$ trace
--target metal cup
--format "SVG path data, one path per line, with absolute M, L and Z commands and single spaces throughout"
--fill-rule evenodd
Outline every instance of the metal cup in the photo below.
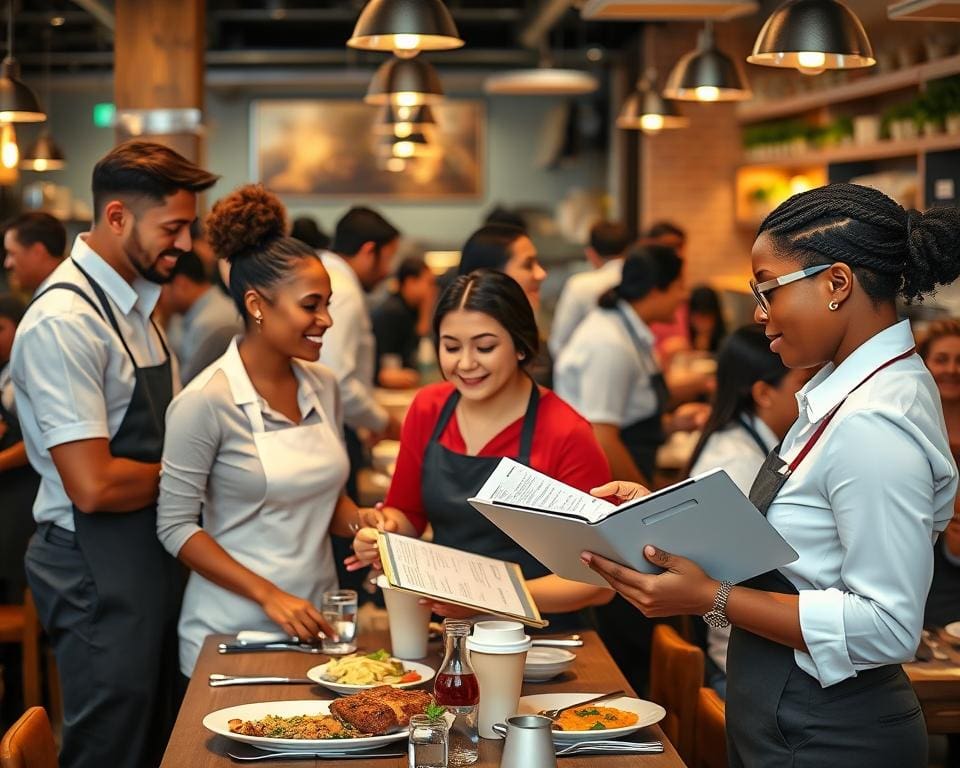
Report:
M 552 734 L 553 720 L 539 715 L 518 715 L 506 719 L 506 723 L 495 723 L 491 730 L 506 738 L 499 768 L 558 768 Z

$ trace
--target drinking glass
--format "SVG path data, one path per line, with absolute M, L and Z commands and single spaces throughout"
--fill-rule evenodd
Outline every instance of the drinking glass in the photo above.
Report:
M 356 619 L 358 600 L 356 591 L 347 589 L 325 592 L 322 596 L 322 615 L 338 635 L 339 640 L 335 641 L 330 638 L 324 638 L 322 642 L 322 649 L 324 653 L 336 655 L 352 653 L 357 650 L 356 639 L 357 624 Z
M 408 768 L 447 768 L 448 762 L 448 724 L 445 718 L 431 719 L 425 715 L 414 715 L 410 717 L 409 731 Z

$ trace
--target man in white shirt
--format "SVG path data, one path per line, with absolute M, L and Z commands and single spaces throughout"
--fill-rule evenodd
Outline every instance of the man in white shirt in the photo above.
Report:
M 7 223 L 3 237 L 5 255 L 4 266 L 9 270 L 14 287 L 31 295 L 60 264 L 63 258 L 66 244 L 66 231 L 62 223 L 52 215 L 41 212 L 28 212 Z
M 608 290 L 618 285 L 621 279 L 624 257 L 631 240 L 628 230 L 622 223 L 610 221 L 599 221 L 591 228 L 588 246 L 585 250 L 587 259 L 593 269 L 587 272 L 575 274 L 569 277 L 560 295 L 554 314 L 548 345 L 552 355 L 556 359 L 582 320 L 596 307 L 599 297 Z
M 191 248 L 190 225 L 196 219 L 197 193 L 211 187 L 217 179 L 167 147 L 135 140 L 116 147 L 95 165 L 93 176 L 94 227 L 75 241 L 70 257 L 48 278 L 17 330 L 11 361 L 17 407 L 30 463 L 42 477 L 34 508 L 37 529 L 25 558 L 26 574 L 43 625 L 54 645 L 63 699 L 64 724 L 60 766 L 67 768 L 140 768 L 159 764 L 178 704 L 176 623 L 182 579 L 178 566 L 156 539 L 156 512 L 165 410 L 178 386 L 176 368 L 160 332 L 151 319 L 159 294 L 181 255 Z

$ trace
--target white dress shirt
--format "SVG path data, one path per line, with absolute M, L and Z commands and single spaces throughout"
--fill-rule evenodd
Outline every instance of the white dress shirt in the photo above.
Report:
M 777 445 L 778 437 L 761 419 L 744 414 L 740 417 L 747 420 L 765 446 L 760 446 L 737 417 L 723 429 L 711 435 L 690 471 L 691 476 L 717 468 L 724 469 L 743 494 L 748 496 L 754 481 L 769 452 Z M 719 629 L 709 627 L 707 631 L 708 655 L 721 671 L 726 672 L 726 659 L 730 630 L 730 626 Z
M 628 303 L 621 301 L 617 304 L 620 310 L 598 308 L 592 311 L 577 328 L 554 364 L 554 389 L 559 396 L 571 405 L 591 423 L 612 424 L 622 428 L 655 414 L 658 403 L 650 378 L 660 371 L 652 352 L 653 334 Z M 649 352 L 642 356 L 624 322 L 624 317 L 643 344 L 649 346 Z
M 340 389 L 345 423 L 352 428 L 364 427 L 374 432 L 381 432 L 387 427 L 389 414 L 373 397 L 376 345 L 364 290 L 354 270 L 341 256 L 329 251 L 320 251 L 320 257 L 330 276 L 332 294 L 330 310 L 334 325 L 324 333 L 321 362 L 336 374 Z
M 623 258 L 615 258 L 606 262 L 596 269 L 586 272 L 571 275 L 564 285 L 555 308 L 548 344 L 551 353 L 556 358 L 585 317 L 596 308 L 599 297 L 608 290 L 618 285 L 622 278 Z
M 37 296 L 17 329 L 11 357 L 11 368 L 16 402 L 29 462 L 42 477 L 33 515 L 38 523 L 49 522 L 74 531 L 72 504 L 49 453 L 50 449 L 64 443 L 97 438 L 112 438 L 121 425 L 132 396 L 135 382 L 134 367 L 119 337 L 107 319 L 102 317 L 82 298 L 70 290 L 59 289 Z M 162 364 L 166 355 L 150 318 L 160 294 L 160 285 L 138 278 L 129 284 L 84 242 L 84 235 L 77 236 L 70 255 L 47 279 L 44 288 L 60 282 L 75 284 L 89 296 L 102 314 L 101 304 L 77 264 L 101 286 L 110 303 L 120 329 L 139 367 Z M 173 359 L 174 392 L 179 388 L 177 366 Z
M 859 388 L 853 389 L 878 367 L 915 346 L 908 321 L 903 321 L 875 335 L 852 353 L 838 368 L 829 363 L 798 393 L 799 417 L 784 439 L 780 456 L 789 463 L 809 440 L 821 420 L 839 403 L 844 402 L 816 445 L 790 477 L 770 507 L 767 518 L 800 556 L 779 570 L 799 589 L 800 627 L 809 652 L 794 651 L 797 664 L 825 687 L 856 675 L 857 671 L 911 660 L 919 642 L 924 606 L 932 575 L 933 542 L 951 519 L 957 487 L 957 471 L 951 454 L 938 392 L 931 375 L 917 354 L 886 367 Z

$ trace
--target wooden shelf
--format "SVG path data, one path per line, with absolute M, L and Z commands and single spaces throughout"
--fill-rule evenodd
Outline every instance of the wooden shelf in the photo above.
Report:
M 752 123 L 799 114 L 836 103 L 852 101 L 917 86 L 928 81 L 960 73 L 960 54 L 883 74 L 857 77 L 841 85 L 782 99 L 750 102 L 739 105 L 736 118 L 742 123 Z
M 943 135 L 929 138 L 922 138 L 906 141 L 886 141 L 864 146 L 849 145 L 767 160 L 741 163 L 741 168 L 797 168 L 851 162 L 868 162 L 878 160 L 916 155 L 929 152 L 960 150 L 960 135 Z

